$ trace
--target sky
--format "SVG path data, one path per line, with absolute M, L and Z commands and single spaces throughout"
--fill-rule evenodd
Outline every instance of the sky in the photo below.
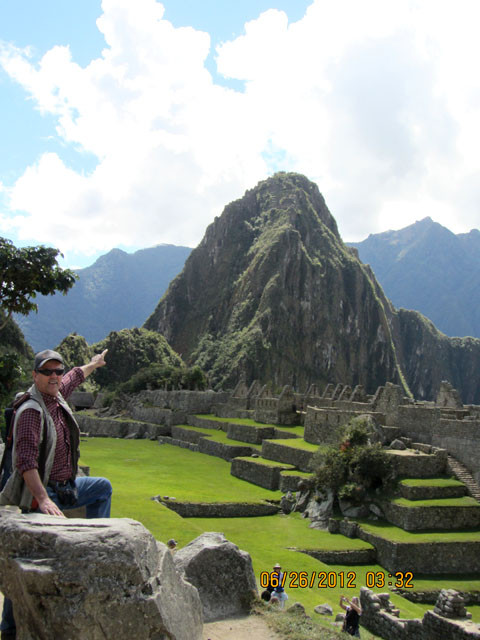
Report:
M 209 0 L 0 0 L 0 234 L 19 246 L 44 244 L 58 248 L 64 255 L 63 266 L 84 267 L 115 246 L 130 251 L 163 243 L 196 247 L 208 226 L 225 206 L 278 170 L 301 172 L 318 185 L 345 241 L 360 241 L 372 233 L 401 228 L 428 216 L 458 234 L 480 227 L 480 37 L 480 2 L 473 0 Z

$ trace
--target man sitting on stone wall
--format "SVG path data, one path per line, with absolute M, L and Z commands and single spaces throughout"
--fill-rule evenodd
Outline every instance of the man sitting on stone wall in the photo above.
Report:
M 24 402 L 17 407 L 14 420 L 13 471 L 0 495 L 0 505 L 17 505 L 24 511 L 39 511 L 46 514 L 64 517 L 62 510 L 86 506 L 86 518 L 104 518 L 110 516 L 112 487 L 108 479 L 97 477 L 76 477 L 78 468 L 80 431 L 72 412 L 66 401 L 75 389 L 97 368 L 105 365 L 106 350 L 101 354 L 95 355 L 87 365 L 76 367 L 64 375 L 64 363 L 61 355 L 55 351 L 45 350 L 35 355 L 33 377 L 34 383 L 30 388 Z M 15 638 L 16 630 L 11 601 L 5 598 L 1 626 L 1 640 Z

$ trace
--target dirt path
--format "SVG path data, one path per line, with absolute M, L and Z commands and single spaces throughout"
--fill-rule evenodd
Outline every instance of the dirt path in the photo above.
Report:
M 282 637 L 269 628 L 265 621 L 259 616 L 249 616 L 204 624 L 202 640 L 282 640 Z
M 262 618 L 258 616 L 250 616 L 209 623 L 204 624 L 202 640 L 282 640 L 282 637 L 277 634 L 270 629 Z M 0 592 L 0 613 L 3 606 L 3 596 Z

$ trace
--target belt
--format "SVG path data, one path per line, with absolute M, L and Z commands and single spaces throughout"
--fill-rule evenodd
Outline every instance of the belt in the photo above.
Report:
M 68 485 L 70 481 L 70 479 L 66 479 L 68 480 L 60 481 L 50 481 L 48 482 L 48 486 L 54 489 L 55 489 L 58 487 L 64 487 Z

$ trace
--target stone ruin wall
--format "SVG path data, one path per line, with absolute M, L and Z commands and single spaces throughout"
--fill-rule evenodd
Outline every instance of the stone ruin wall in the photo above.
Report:
M 397 640 L 443 640 L 447 638 L 451 640 L 480 640 L 480 631 L 477 625 L 470 621 L 469 616 L 464 609 L 461 596 L 451 590 L 441 592 L 434 610 L 429 610 L 424 614 L 423 619 L 400 619 L 398 610 L 391 604 L 389 593 L 376 594 L 366 587 L 361 587 L 360 594 L 360 601 L 362 609 L 361 623 L 371 632 L 384 638 L 391 638 Z M 458 611 L 461 615 L 457 617 L 449 613 L 450 608 L 448 603 L 457 599 L 461 602 Z
M 233 392 L 195 391 L 145 391 L 138 394 L 128 403 L 127 412 L 134 421 L 170 426 L 188 422 L 188 416 L 197 413 L 214 413 L 220 417 L 248 417 L 265 424 L 291 425 L 305 423 L 305 441 L 315 444 L 334 442 L 338 428 L 355 416 L 369 414 L 382 426 L 384 432 L 390 431 L 410 438 L 414 441 L 445 449 L 469 469 L 477 482 L 480 482 L 480 405 L 462 405 L 457 391 L 447 383 L 442 383 L 436 402 L 417 402 L 404 396 L 400 387 L 389 383 L 378 388 L 375 394 L 367 395 L 361 385 L 355 386 L 327 384 L 322 393 L 314 384 L 303 394 L 296 392 L 289 386 L 284 387 L 280 394 L 274 394 L 267 385 L 261 386 L 257 381 L 248 387 L 241 381 Z M 77 398 L 78 406 L 101 406 L 101 396 L 95 400 L 92 394 L 81 393 Z M 98 427 L 98 435 L 104 431 L 110 433 L 115 430 L 115 425 L 110 423 L 107 429 L 105 424 Z M 133 422 L 130 429 L 117 435 L 125 437 L 136 429 Z M 158 434 L 145 431 L 145 437 L 152 437 Z
M 374 417 L 386 433 L 390 429 L 393 433 L 398 429 L 398 434 L 410 438 L 415 442 L 428 444 L 446 450 L 469 469 L 477 482 L 480 482 L 480 406 L 473 405 L 461 406 L 455 401 L 456 391 L 452 389 L 450 395 L 452 399 L 448 407 L 448 386 L 444 383 L 446 391 L 441 387 L 440 402 L 416 402 L 403 396 L 401 388 L 388 382 L 385 387 L 379 387 L 375 395 L 367 397 L 367 402 L 345 401 L 327 401 L 323 397 L 318 404 L 307 404 L 305 416 L 305 441 L 313 443 L 334 442 L 338 428 L 353 417 L 368 414 Z M 328 407 L 325 402 L 331 402 Z

